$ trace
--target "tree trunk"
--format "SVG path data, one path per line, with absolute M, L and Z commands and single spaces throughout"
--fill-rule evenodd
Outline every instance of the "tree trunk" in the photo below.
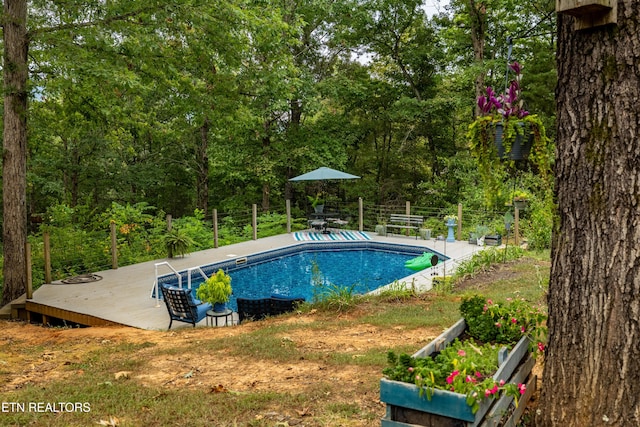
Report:
M 261 206 L 263 212 L 268 212 L 270 208 L 270 190 L 269 175 L 271 175 L 272 169 L 272 161 L 270 158 L 270 149 L 271 145 L 270 132 L 272 121 L 265 121 L 264 126 L 264 135 L 262 139 L 262 149 L 263 165 L 268 176 L 262 178 L 262 201 Z
M 2 306 L 23 294 L 26 288 L 26 260 L 25 256 L 27 211 L 26 206 L 26 192 L 27 92 L 26 86 L 28 73 L 27 66 L 28 41 L 26 28 L 27 6 L 26 0 L 5 0 L 4 5 L 3 31 L 4 35 L 4 120 L 3 143 L 3 223 L 4 285 L 2 299 Z
M 485 28 L 486 30 L 486 12 L 484 2 L 478 3 L 474 0 L 469 0 L 469 11 L 471 23 L 471 36 L 474 54 L 474 60 L 477 65 L 482 65 L 484 58 Z M 475 79 L 475 89 L 476 99 L 485 93 L 485 80 L 484 71 L 478 73 Z M 476 104 L 474 117 L 481 115 L 480 107 Z
M 197 184 L 196 182 L 197 198 L 196 206 L 206 214 L 208 209 L 208 198 L 209 188 L 208 184 L 209 170 L 208 147 L 208 140 L 210 125 L 210 120 L 206 117 L 204 122 L 200 129 L 200 143 L 198 146 Z
M 543 386 L 536 426 L 640 426 L 640 250 L 640 213 L 638 204 L 640 196 L 640 116 L 638 102 L 640 98 L 640 3 L 632 0 L 618 1 L 618 25 L 579 31 L 573 31 L 573 17 L 559 16 L 557 112 L 557 139 L 556 186 L 559 214 L 559 231 L 554 235 L 548 303 L 549 315 L 549 339 L 543 376 Z

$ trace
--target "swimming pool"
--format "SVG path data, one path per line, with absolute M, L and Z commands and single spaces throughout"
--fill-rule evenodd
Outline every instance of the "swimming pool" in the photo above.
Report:
M 436 253 L 441 260 L 448 258 L 426 247 L 375 242 L 341 242 L 339 243 L 305 243 L 202 266 L 199 268 L 208 276 L 221 268 L 232 277 L 233 295 L 228 305 L 233 311 L 237 309 L 236 298 L 263 298 L 275 293 L 290 296 L 303 296 L 307 301 L 311 301 L 321 288 L 330 289 L 334 286 L 352 288 L 354 293 L 363 294 L 374 290 L 415 273 L 404 266 L 405 261 L 427 252 Z M 196 289 L 203 280 L 199 274 L 191 271 L 191 289 Z M 177 284 L 177 276 L 166 275 L 158 278 L 158 283 Z M 188 282 L 188 272 L 180 272 L 183 284 Z

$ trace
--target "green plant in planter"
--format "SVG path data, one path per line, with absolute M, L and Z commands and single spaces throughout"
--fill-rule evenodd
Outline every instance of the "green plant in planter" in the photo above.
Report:
M 512 149 L 517 141 L 531 139 L 531 146 L 528 160 L 534 165 L 538 172 L 545 181 L 550 180 L 551 168 L 551 140 L 547 137 L 545 128 L 540 118 L 536 114 L 531 114 L 523 108 L 523 100 L 519 99 L 520 95 L 521 65 L 515 62 L 509 67 L 516 75 L 503 95 L 495 93 L 491 87 L 487 87 L 487 94 L 478 98 L 478 105 L 483 114 L 470 124 L 467 135 L 472 156 L 479 162 L 479 171 L 484 185 L 485 199 L 488 206 L 493 206 L 500 195 L 500 184 L 508 174 L 506 168 L 515 168 L 515 160 L 510 159 L 513 154 Z M 496 136 L 500 133 L 499 128 L 502 132 L 501 140 L 505 155 L 500 159 L 496 142 Z
M 445 223 L 457 223 L 458 219 L 459 218 L 455 215 L 445 215 L 444 218 Z
M 476 234 L 478 238 L 479 238 L 483 237 L 489 233 L 489 229 L 487 226 L 481 225 L 477 225 L 475 231 Z
M 542 325 L 546 319 L 545 315 L 538 309 L 521 300 L 512 301 L 507 304 L 497 304 L 481 296 L 464 297 L 460 309 L 466 324 L 469 337 L 454 339 L 448 346 L 426 357 L 412 357 L 406 354 L 397 355 L 391 351 L 387 354 L 389 365 L 382 373 L 390 380 L 412 383 L 418 387 L 420 394 L 431 400 L 435 390 L 444 390 L 466 395 L 466 401 L 475 415 L 484 399 L 495 399 L 504 394 L 514 397 L 516 408 L 518 397 L 526 392 L 526 385 L 522 383 L 508 383 L 502 380 L 497 381 L 492 377 L 499 368 L 498 355 L 504 343 L 508 349 L 526 335 L 534 342 L 544 339 L 546 332 Z M 530 352 L 545 351 L 542 340 L 530 347 Z
M 173 228 L 166 233 L 163 239 L 168 256 L 168 258 L 172 258 L 176 256 L 183 256 L 190 251 L 189 250 L 194 243 L 192 239 L 185 232 L 178 228 Z
M 520 299 L 511 299 L 506 303 L 499 303 L 478 295 L 463 298 L 460 307 L 460 311 L 467 324 L 469 335 L 483 342 L 490 342 L 514 344 L 524 335 L 528 335 L 533 342 L 538 342 L 538 350 L 546 338 L 546 314 L 537 307 L 532 306 Z
M 307 196 L 308 199 L 311 204 L 311 206 L 315 209 L 320 206 L 324 206 L 324 201 L 320 192 L 319 192 L 314 196 Z
M 516 190 L 511 193 L 511 199 L 515 201 L 526 201 L 530 199 L 532 195 L 528 192 L 523 190 Z
M 513 397 L 517 403 L 517 399 L 526 389 L 523 383 L 515 384 L 495 381 L 492 376 L 498 369 L 498 354 L 500 347 L 489 343 L 483 344 L 476 343 L 473 339 L 462 341 L 456 338 L 452 343 L 433 357 L 414 358 L 406 354 L 397 355 L 390 351 L 387 355 L 389 366 L 383 370 L 383 374 L 391 380 L 413 383 L 419 387 L 419 392 L 430 400 L 435 389 L 445 390 L 466 395 L 466 403 L 472 407 L 472 413 L 477 412 L 483 399 L 488 398 L 498 398 L 502 393 Z
M 231 277 L 220 268 L 216 273 L 212 275 L 196 289 L 196 297 L 202 301 L 211 303 L 214 307 L 215 310 L 217 305 L 227 304 L 232 294 Z

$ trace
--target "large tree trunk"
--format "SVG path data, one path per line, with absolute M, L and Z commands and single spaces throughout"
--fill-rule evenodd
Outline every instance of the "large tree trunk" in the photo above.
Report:
M 559 18 L 557 113 L 558 133 L 556 171 L 556 186 L 559 214 L 559 229 L 554 237 L 548 302 L 549 316 L 549 340 L 543 377 L 543 386 L 536 426 L 640 426 L 640 144 L 640 20 L 640 1 L 618 1 L 618 25 L 581 31 L 573 31 L 573 18 L 563 16 Z
M 26 86 L 28 74 L 27 64 L 28 41 L 26 28 L 27 0 L 5 0 L 4 5 L 3 29 L 4 37 L 4 120 L 3 143 L 3 226 L 4 284 L 2 299 L 2 306 L 23 294 L 26 288 L 26 260 L 25 256 L 27 211 L 26 206 L 26 153 L 27 97 Z

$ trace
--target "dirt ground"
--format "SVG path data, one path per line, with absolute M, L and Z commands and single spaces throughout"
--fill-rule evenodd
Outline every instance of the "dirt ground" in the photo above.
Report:
M 326 380 L 327 374 L 322 362 L 310 361 L 303 358 L 297 362 L 284 365 L 267 360 L 240 360 L 236 357 L 217 353 L 215 358 L 202 358 L 201 354 L 193 355 L 182 349 L 178 355 L 170 357 L 158 350 L 169 348 L 190 348 L 186 344 L 245 333 L 268 322 L 314 322 L 314 314 L 300 314 L 282 320 L 274 319 L 242 325 L 238 327 L 182 329 L 178 331 L 148 331 L 125 327 L 52 328 L 18 322 L 3 321 L 0 325 L 2 332 L 0 339 L 0 363 L 4 372 L 11 372 L 9 380 L 0 386 L 0 391 L 4 392 L 17 389 L 27 384 L 38 384 L 78 373 L 70 372 L 65 366 L 84 360 L 86 355 L 99 348 L 124 343 L 152 343 L 156 345 L 139 351 L 137 355 L 146 359 L 152 368 L 136 374 L 136 378 L 145 384 L 157 386 L 173 385 L 187 387 L 207 385 L 238 391 L 269 389 L 273 391 L 299 390 L 309 384 Z M 443 331 L 437 329 L 427 330 L 382 329 L 355 324 L 351 326 L 328 331 L 319 331 L 315 328 L 298 330 L 293 334 L 281 337 L 283 341 L 294 345 L 303 355 L 307 349 L 316 353 L 346 353 L 355 358 L 372 348 L 390 347 L 409 342 L 419 345 L 428 342 Z M 353 377 L 358 378 L 352 371 L 354 367 L 333 365 L 331 375 L 337 379 L 347 382 Z M 20 348 L 34 348 L 42 350 L 35 352 L 14 351 Z M 197 374 L 185 379 L 185 372 L 190 369 Z M 246 366 L 243 370 L 229 369 L 230 366 Z
M 147 361 L 143 369 L 132 372 L 113 372 L 117 380 L 119 375 L 133 378 L 146 385 L 157 387 L 174 387 L 199 388 L 209 392 L 229 391 L 236 392 L 265 390 L 297 393 L 331 380 L 338 382 L 341 390 L 350 402 L 383 415 L 385 408 L 377 393 L 360 393 L 364 384 L 374 384 L 382 377 L 379 369 L 364 369 L 360 366 L 328 363 L 329 354 L 340 353 L 357 359 L 371 349 L 390 348 L 410 342 L 417 350 L 432 340 L 442 332 L 442 328 L 381 328 L 366 324 L 342 322 L 340 328 L 315 325 L 309 328 L 300 328 L 279 337 L 284 345 L 293 346 L 301 356 L 299 360 L 285 364 L 267 359 L 257 359 L 216 352 L 214 357 L 202 357 L 202 352 L 192 354 L 188 349 L 199 342 L 245 334 L 255 329 L 281 322 L 291 322 L 310 325 L 321 320 L 321 316 L 313 311 L 307 313 L 299 313 L 233 327 L 207 328 L 186 328 L 168 331 L 149 331 L 126 327 L 57 328 L 9 321 L 0 321 L 0 369 L 1 377 L 0 392 L 10 392 L 29 384 L 35 385 L 74 375 L 82 375 L 82 371 L 70 370 L 68 366 L 82 361 L 94 350 L 126 343 L 136 344 L 153 343 L 138 350 L 135 356 Z M 474 287 L 514 273 L 508 269 L 490 272 L 481 279 L 469 280 L 464 287 Z M 342 320 L 365 314 L 357 310 L 341 316 Z M 424 305 L 426 311 L 430 309 L 427 301 L 416 301 Z M 304 417 L 304 408 L 298 411 L 298 418 Z M 312 353 L 313 357 L 307 359 L 304 355 Z M 326 358 L 317 356 L 326 353 Z M 160 351 L 173 349 L 180 351 Z

